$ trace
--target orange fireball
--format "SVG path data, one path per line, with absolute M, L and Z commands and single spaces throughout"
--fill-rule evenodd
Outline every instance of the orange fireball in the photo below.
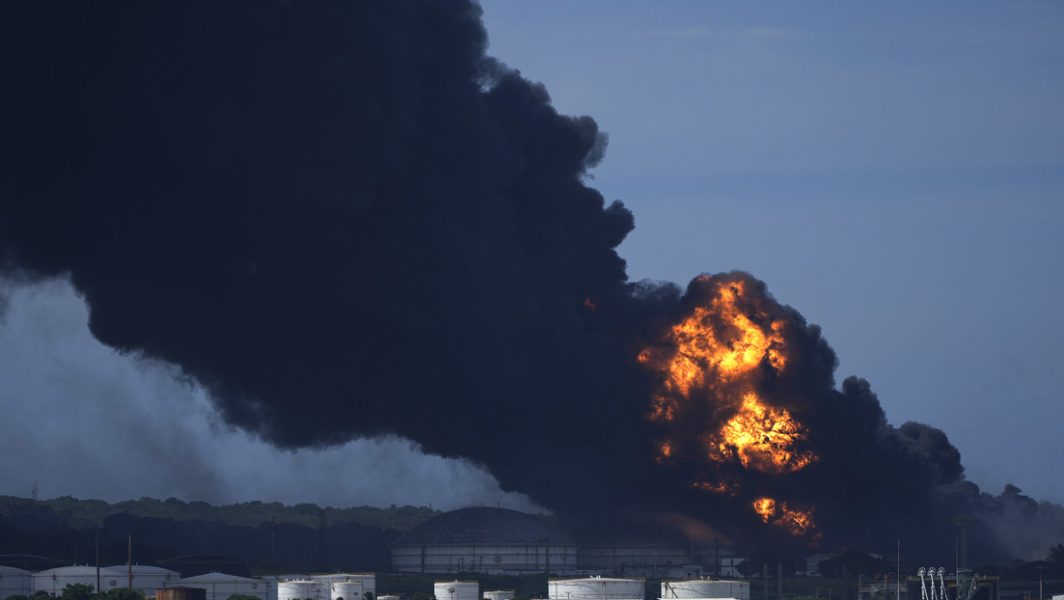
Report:
M 788 365 L 787 314 L 754 283 L 739 276 L 701 276 L 694 281 L 688 297 L 701 299 L 666 330 L 660 342 L 639 351 L 637 361 L 660 375 L 659 384 L 651 398 L 646 417 L 660 426 L 662 437 L 657 444 L 656 462 L 675 466 L 694 460 L 691 487 L 716 495 L 739 496 L 741 479 L 722 475 L 722 470 L 736 467 L 772 475 L 799 472 L 819 459 L 805 447 L 807 429 L 789 410 L 773 405 L 770 394 L 761 392 L 772 378 L 785 375 Z M 815 530 L 811 509 L 801 511 L 773 498 L 763 497 L 754 501 L 753 508 L 765 523 L 780 527 L 798 536 Z
M 708 437 L 709 452 L 712 460 L 725 461 L 737 458 L 743 466 L 768 473 L 781 473 L 801 470 L 817 459 L 811 452 L 795 450 L 796 444 L 806 438 L 802 428 L 787 410 L 767 406 L 752 392 L 747 392 L 736 415 L 726 422 L 720 430 Z

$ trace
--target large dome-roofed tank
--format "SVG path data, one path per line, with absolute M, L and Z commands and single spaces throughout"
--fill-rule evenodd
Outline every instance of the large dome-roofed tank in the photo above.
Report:
M 63 590 L 67 585 L 74 584 L 88 585 L 95 590 L 97 586 L 97 570 L 96 566 L 80 565 L 60 567 L 38 572 L 32 575 L 32 586 L 33 592 L 44 592 L 56 596 L 61 595 Z M 98 592 L 103 592 L 127 585 L 128 576 L 126 572 L 109 568 L 99 568 L 100 589 Z
M 393 569 L 398 572 L 413 573 L 471 573 L 515 575 L 570 571 L 576 568 L 577 554 L 575 542 L 557 526 L 552 518 L 501 508 L 480 507 L 461 509 L 440 515 L 403 534 L 391 545 Z
M 181 578 L 180 572 L 157 566 L 133 564 L 132 569 L 132 588 L 142 592 L 148 597 L 153 597 L 156 590 L 171 587 L 172 583 Z M 122 582 L 122 588 L 128 584 L 129 566 L 122 564 L 106 567 L 109 569 L 124 573 L 126 575 Z
M 268 594 L 268 582 L 262 580 L 215 572 L 184 578 L 174 582 L 174 586 L 198 588 L 206 590 L 207 600 L 226 600 L 233 595 L 240 595 L 253 596 L 263 600 L 267 600 Z
M 0 565 L 0 600 L 4 600 L 12 595 L 29 596 L 32 594 L 32 579 L 31 572 L 23 569 Z

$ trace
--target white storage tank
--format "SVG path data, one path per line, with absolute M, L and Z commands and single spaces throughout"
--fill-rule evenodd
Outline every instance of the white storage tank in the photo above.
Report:
M 362 600 L 363 594 L 362 582 L 359 580 L 346 580 L 342 581 L 333 581 L 330 585 L 330 600 Z
M 19 568 L 4 566 L 0 566 L 0 600 L 4 600 L 10 596 L 17 595 L 21 595 L 28 596 L 32 594 L 32 578 L 30 572 Z
M 750 582 L 735 580 L 687 579 L 685 580 L 663 581 L 661 585 L 661 598 L 666 600 L 673 599 L 720 599 L 729 598 L 741 600 L 750 600 Z
M 232 595 L 245 595 L 254 596 L 262 600 L 267 600 L 268 587 L 266 581 L 215 572 L 181 579 L 174 581 L 171 587 L 189 587 L 202 589 L 206 590 L 206 600 L 227 600 Z
M 147 597 L 154 597 L 155 590 L 173 586 L 173 582 L 180 579 L 180 573 L 162 567 L 136 564 L 132 566 L 133 588 L 144 593 Z M 119 587 L 124 587 L 128 586 L 129 567 L 123 563 L 119 565 L 112 565 L 106 568 L 125 574 Z
M 559 579 L 549 581 L 548 594 L 550 600 L 645 600 L 645 579 L 591 577 L 575 579 Z
M 80 565 L 74 565 L 45 570 L 32 574 L 31 579 L 33 593 L 41 591 L 57 596 L 61 595 L 64 588 L 71 584 L 84 584 L 96 589 L 97 577 L 97 570 L 96 566 Z M 109 568 L 99 568 L 99 574 L 101 591 L 106 591 L 127 585 L 127 573 Z
M 361 586 L 361 598 L 367 593 L 376 596 L 376 581 L 374 573 L 334 573 L 332 574 L 314 575 L 309 578 L 324 584 L 322 590 L 323 592 L 321 596 L 322 600 L 328 597 L 331 584 L 337 582 L 358 582 Z
M 434 595 L 437 600 L 480 600 L 479 589 L 479 582 L 475 581 L 438 581 L 434 583 Z
M 280 581 L 278 584 L 277 600 L 317 600 L 319 592 L 319 583 L 315 581 L 307 579 L 298 580 Z
M 484 592 L 483 597 L 486 600 L 513 600 L 515 596 L 515 590 L 490 590 Z
M 382 595 L 376 597 L 376 600 L 400 600 L 400 596 L 398 595 Z

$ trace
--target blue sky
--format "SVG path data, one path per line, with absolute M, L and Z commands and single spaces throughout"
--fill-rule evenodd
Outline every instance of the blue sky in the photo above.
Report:
M 620 198 L 636 213 L 636 230 L 621 247 L 632 277 L 686 281 L 698 273 L 745 269 L 766 280 L 776 297 L 820 324 L 840 357 L 839 378 L 855 373 L 872 381 L 892 422 L 920 420 L 943 428 L 962 451 L 970 478 L 996 492 L 1008 481 L 1039 497 L 1064 501 L 1064 393 L 1064 316 L 1060 301 L 1064 281 L 1064 4 L 1048 2 L 845 3 L 589 2 L 483 0 L 491 54 L 546 85 L 561 112 L 592 115 L 611 138 L 605 161 L 594 171 L 594 183 L 609 199 Z

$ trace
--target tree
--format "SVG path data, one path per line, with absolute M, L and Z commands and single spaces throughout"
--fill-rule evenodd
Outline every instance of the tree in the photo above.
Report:
M 126 588 L 115 588 L 97 596 L 97 600 L 147 600 L 143 591 Z
M 60 600 L 94 600 L 96 593 L 94 586 L 87 584 L 72 583 L 65 586 L 60 595 Z

